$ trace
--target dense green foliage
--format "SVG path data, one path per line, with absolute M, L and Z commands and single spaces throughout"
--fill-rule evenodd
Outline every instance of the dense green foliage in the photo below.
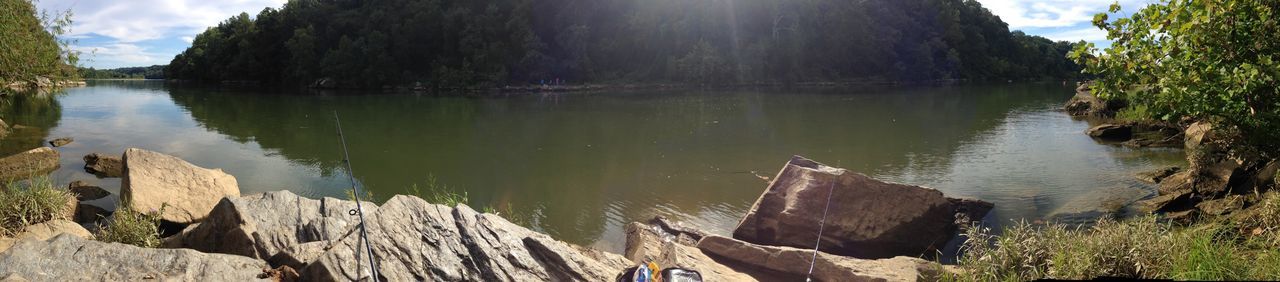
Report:
M 1240 0 L 1206 1 L 1172 0 L 1148 6 L 1126 18 L 1112 20 L 1104 13 L 1095 16 L 1094 25 L 1106 31 L 1113 42 L 1110 48 L 1099 52 L 1093 44 L 1079 44 L 1070 56 L 1085 67 L 1085 72 L 1099 76 L 1093 92 L 1104 99 L 1128 99 L 1130 104 L 1143 105 L 1151 117 L 1172 120 L 1184 117 L 1221 119 L 1246 131 L 1249 135 L 1262 140 L 1274 140 L 1280 133 L 1280 56 L 1280 1 L 1264 0 Z M 1114 4 L 1110 10 L 1113 14 L 1121 9 Z
M 1010 31 L 1005 24 L 974 0 L 806 0 L 798 1 L 744 0 L 740 1 L 634 0 L 498 0 L 487 1 L 433 0 L 346 1 L 342 0 L 292 0 L 279 9 L 265 9 L 253 17 L 244 12 L 198 35 L 190 48 L 174 58 L 165 72 L 172 78 L 214 81 L 242 80 L 305 85 L 321 78 L 334 78 L 352 88 L 421 83 L 434 87 L 460 87 L 534 84 L 559 79 L 572 83 L 601 82 L 779 83 L 815 81 L 913 81 L 947 79 L 985 80 L 1062 78 L 1077 75 L 1078 66 L 1064 58 L 1073 45 Z
M 94 68 L 84 68 L 82 67 L 78 69 L 81 77 L 88 79 L 161 79 L 165 78 L 164 73 L 164 69 L 168 66 L 164 65 L 154 65 L 145 67 L 129 67 L 99 70 Z
M 30 0 L 0 0 L 0 83 L 5 83 L 34 80 L 38 76 L 55 79 L 75 78 L 77 74 L 74 66 L 78 61 L 76 52 L 63 52 L 68 42 L 61 42 L 54 36 L 64 33 L 70 24 L 70 12 L 53 15 L 42 13 L 38 18 L 35 7 Z

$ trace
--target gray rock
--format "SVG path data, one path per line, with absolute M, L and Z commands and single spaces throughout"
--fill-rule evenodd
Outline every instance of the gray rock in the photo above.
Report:
M 1168 166 L 1153 170 L 1139 173 L 1134 176 L 1141 181 L 1153 184 L 1157 184 L 1166 178 L 1182 170 L 1180 167 L 1174 166 Z
M 86 201 L 100 199 L 111 195 L 111 193 L 100 187 L 96 186 L 92 186 L 82 181 L 72 181 L 68 186 L 68 190 L 80 201 Z
M 362 204 L 375 259 L 383 279 L 390 281 L 434 280 L 439 281 L 569 281 L 607 281 L 631 263 L 624 258 L 567 244 L 511 223 L 495 215 L 478 213 L 466 206 L 451 207 L 431 204 L 416 197 L 396 196 L 379 206 L 369 203 Z M 367 261 L 358 230 L 358 217 L 347 212 L 355 208 L 355 202 L 329 198 L 317 200 L 303 198 L 286 191 L 281 191 L 221 200 L 205 220 L 166 240 L 165 247 L 191 248 L 202 251 L 234 254 L 263 259 L 277 266 L 289 266 L 297 269 L 304 281 L 341 281 L 369 279 L 363 262 Z
M 12 238 L 6 238 L 0 239 L 0 253 L 2 253 L 16 243 L 23 240 L 46 240 L 61 234 L 68 234 L 82 238 L 92 239 L 95 237 L 89 231 L 74 222 L 63 220 L 53 220 L 47 222 L 31 225 L 24 228 L 22 232 L 16 235 Z
M 190 224 L 204 219 L 209 212 L 223 197 L 237 197 L 241 194 L 235 178 L 219 169 L 211 169 L 201 168 L 176 157 L 156 152 L 129 147 L 125 152 L 122 160 L 125 166 L 121 187 L 122 202 L 128 203 L 133 210 L 145 213 L 159 211 L 162 220 L 182 224 Z
M 1086 130 L 1086 134 L 1092 137 L 1102 140 L 1116 142 L 1121 142 L 1130 140 L 1133 136 L 1133 129 L 1131 125 L 1115 124 L 1102 124 L 1090 128 Z
M 86 172 L 94 174 L 100 177 L 123 177 L 124 163 L 119 157 L 108 156 L 97 153 L 92 153 L 83 157 L 85 164 L 84 168 Z
M 1201 146 L 1217 137 L 1214 130 L 1214 125 L 1206 121 L 1199 121 L 1190 125 L 1185 129 L 1184 136 L 1184 146 L 1186 150 L 1191 151 L 1199 149 Z
M 969 225 L 959 221 L 980 219 L 993 207 L 988 203 L 972 200 L 965 201 L 949 199 L 937 190 L 916 186 L 883 182 L 843 169 L 826 166 L 802 157 L 797 156 L 792 158 L 756 202 L 733 232 L 734 238 L 757 244 L 811 248 L 817 235 L 829 194 L 831 207 L 827 216 L 821 240 L 822 250 L 829 253 L 865 258 L 887 258 L 901 255 L 916 256 L 934 254 L 954 236 L 959 226 Z
M 645 265 L 651 261 L 664 268 L 675 267 L 695 270 L 700 273 L 705 281 L 757 281 L 757 279 L 719 263 L 696 248 L 696 241 L 689 244 L 679 239 L 689 237 L 666 232 L 661 226 L 632 222 L 624 228 L 627 236 L 625 256 L 636 265 Z
M 919 258 L 900 256 L 891 258 L 871 260 L 840 256 L 819 252 L 813 266 L 813 278 L 818 281 L 932 281 L 938 279 L 942 266 Z M 707 253 L 739 263 L 743 267 L 749 267 L 774 271 L 800 277 L 804 277 L 808 273 L 813 254 L 813 250 L 788 247 L 758 245 L 730 238 L 712 235 L 701 239 L 697 247 Z
M 51 140 L 48 142 L 51 146 L 56 147 L 61 147 L 71 143 L 75 140 L 74 139 L 69 137 L 62 137 L 64 138 L 59 138 Z
M 42 175 L 52 171 L 59 167 L 59 153 L 54 149 L 47 147 L 42 147 L 30 150 L 2 158 L 0 158 L 0 181 L 7 180 L 25 179 L 35 175 Z
M 0 255 L 0 277 L 14 275 L 36 281 L 79 281 L 86 280 L 109 281 L 136 281 L 149 280 L 172 281 L 262 281 L 259 277 L 268 266 L 265 262 L 247 257 L 219 254 L 207 254 L 185 249 L 151 249 L 116 243 L 107 243 L 88 240 L 64 233 L 47 241 L 24 240 Z
M 1221 198 L 1200 202 L 1195 207 L 1205 214 L 1219 216 L 1228 214 L 1243 208 L 1245 201 L 1244 196 L 1238 195 L 1228 195 Z

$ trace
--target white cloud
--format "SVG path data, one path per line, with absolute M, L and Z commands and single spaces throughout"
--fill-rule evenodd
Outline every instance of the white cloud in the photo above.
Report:
M 149 51 L 145 48 L 134 44 L 126 43 L 111 43 L 98 46 L 71 46 L 71 49 L 81 52 L 81 56 L 82 60 L 86 60 L 93 65 L 97 65 L 117 67 L 122 66 L 143 66 L 159 64 L 167 64 L 169 57 L 163 54 L 157 54 Z
M 1081 40 L 1093 42 L 1096 41 L 1106 40 L 1107 32 L 1092 26 L 1086 26 L 1088 27 L 1069 29 L 1060 29 L 1053 31 L 1045 32 L 1039 35 L 1055 41 L 1068 41 L 1073 42 Z
M 180 38 L 185 42 L 190 43 L 192 43 L 194 39 L 194 37 L 190 36 L 184 36 Z
M 1047 1 L 1025 0 L 979 0 L 980 3 L 1007 23 L 1011 29 L 1070 27 L 1091 23 L 1094 14 L 1107 11 L 1108 7 L 1116 0 L 1051 0 Z M 1146 0 L 1121 0 L 1120 3 L 1125 12 L 1136 11 L 1152 1 Z
M 280 8 L 285 0 L 246 0 L 224 1 L 182 0 L 90 1 L 66 0 L 45 0 L 38 3 L 41 9 L 56 11 L 71 9 L 73 13 L 71 35 L 95 34 L 115 39 L 120 42 L 135 42 L 180 36 L 192 36 L 234 15 L 244 12 L 255 15 L 265 7 Z

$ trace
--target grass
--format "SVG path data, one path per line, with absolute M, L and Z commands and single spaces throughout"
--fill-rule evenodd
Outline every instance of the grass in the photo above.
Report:
M 950 274 L 942 278 L 949 281 L 1022 281 L 1046 278 L 1059 279 L 1090 279 L 1098 277 L 1114 277 L 1195 280 L 1267 280 L 1280 279 L 1280 223 L 1280 194 L 1273 192 L 1268 194 L 1258 208 L 1258 214 L 1242 221 L 1224 219 L 1208 220 L 1192 226 L 1177 227 L 1154 216 L 1148 216 L 1119 221 L 1105 219 L 1090 228 L 1069 228 L 1062 225 L 1035 226 L 1024 222 L 1005 229 L 1000 235 L 993 235 L 989 229 L 969 228 L 965 235 L 969 240 L 963 244 L 959 262 L 960 274 Z
M 129 209 L 127 204 L 121 203 L 118 208 L 113 214 L 110 221 L 105 225 L 100 225 L 98 230 L 95 235 L 100 241 L 121 243 L 150 248 L 158 247 L 161 243 L 159 231 L 160 219 L 161 212 L 143 213 Z
M 448 186 L 438 182 L 436 176 L 429 174 L 424 187 L 426 188 L 425 193 L 422 188 L 415 183 L 410 187 L 408 192 L 413 195 L 418 196 L 431 203 L 451 206 L 455 206 L 459 204 L 469 204 L 469 199 L 466 191 L 459 193 L 455 192 Z
M 68 203 L 73 198 L 69 192 L 55 188 L 51 180 L 47 177 L 35 177 L 29 180 L 8 182 L 0 191 L 0 236 L 13 236 L 19 233 L 27 226 L 57 219 L 65 219 L 67 215 Z
M 1153 115 L 1146 104 L 1132 104 L 1119 110 L 1116 114 L 1115 118 L 1118 120 L 1132 122 L 1140 122 L 1153 120 Z

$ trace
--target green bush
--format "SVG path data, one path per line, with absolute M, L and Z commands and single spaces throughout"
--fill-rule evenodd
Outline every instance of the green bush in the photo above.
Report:
M 69 192 L 55 188 L 51 180 L 46 177 L 37 177 L 30 180 L 10 182 L 0 189 L 0 236 L 12 236 L 20 232 L 27 226 L 57 219 L 63 219 L 67 216 L 68 203 L 73 198 Z
M 110 221 L 104 226 L 100 226 L 96 234 L 97 239 L 104 242 L 115 242 L 150 248 L 157 247 L 161 244 L 159 230 L 160 220 L 160 212 L 144 213 L 138 212 L 127 208 L 128 205 L 121 203 L 119 207 L 113 214 Z
M 1163 0 L 1145 7 L 1126 18 L 1110 20 L 1107 13 L 1096 14 L 1092 24 L 1108 33 L 1111 46 L 1099 52 L 1092 43 L 1080 42 L 1068 56 L 1084 67 L 1084 73 L 1098 76 L 1092 89 L 1097 96 L 1107 99 L 1131 97 L 1129 103 L 1145 105 L 1150 115 L 1168 121 L 1177 121 L 1180 117 L 1209 118 L 1217 117 L 1244 130 L 1253 141 L 1272 140 L 1280 135 L 1280 88 L 1280 39 L 1280 2 L 1269 0 L 1227 0 L 1215 1 Z M 1121 11 L 1118 4 L 1113 4 L 1109 12 L 1116 13 Z
M 0 51 L 0 82 L 30 81 L 37 75 L 55 79 L 76 78 L 78 73 L 74 66 L 77 62 L 79 54 L 68 49 L 69 42 L 60 42 L 55 36 L 66 32 L 71 23 L 69 12 L 53 15 L 42 13 L 38 18 L 36 9 L 30 0 L 0 0 L 0 46 L 5 46 Z
M 1089 228 L 1073 229 L 1060 225 L 1033 226 L 1024 222 L 1007 228 L 999 235 L 993 235 L 989 229 L 969 228 L 965 235 L 968 239 L 962 246 L 962 254 L 959 259 L 960 274 L 949 274 L 944 280 L 959 281 L 1023 281 L 1046 278 L 1061 279 L 1090 279 L 1098 277 L 1118 277 L 1193 280 L 1234 280 L 1251 279 L 1272 280 L 1280 278 L 1280 231 L 1280 193 L 1271 192 L 1256 208 L 1257 214 L 1241 222 L 1224 219 L 1213 219 L 1189 227 L 1176 227 L 1154 216 L 1146 216 L 1122 221 L 1104 220 Z

